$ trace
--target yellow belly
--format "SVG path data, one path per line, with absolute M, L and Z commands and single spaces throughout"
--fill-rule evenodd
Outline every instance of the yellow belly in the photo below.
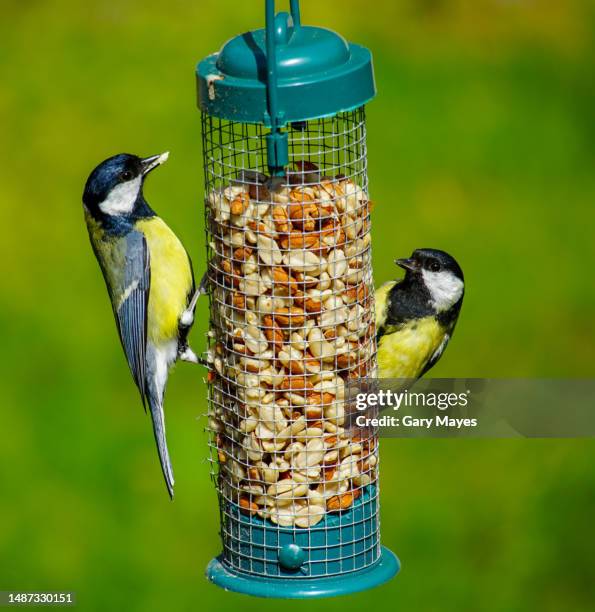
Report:
M 409 322 L 396 332 L 383 336 L 379 341 L 377 354 L 379 374 L 379 378 L 415 378 L 419 377 L 425 366 L 444 338 L 444 330 L 433 317 L 427 317 Z
M 151 280 L 147 319 L 147 335 L 149 340 L 156 344 L 169 341 L 177 337 L 179 318 L 187 306 L 188 296 L 192 289 L 192 274 L 188 255 L 180 241 L 168 226 L 159 217 L 153 217 L 148 219 L 139 221 L 135 227 L 145 235 L 150 256 Z

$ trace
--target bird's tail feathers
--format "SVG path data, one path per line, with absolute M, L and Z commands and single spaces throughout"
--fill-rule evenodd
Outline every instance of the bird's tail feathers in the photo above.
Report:
M 166 440 L 165 433 L 165 427 L 163 405 L 162 400 L 158 399 L 150 392 L 148 397 L 155 439 L 157 445 L 159 458 L 167 488 L 171 499 L 173 499 L 174 493 L 173 489 L 174 485 L 174 478 Z

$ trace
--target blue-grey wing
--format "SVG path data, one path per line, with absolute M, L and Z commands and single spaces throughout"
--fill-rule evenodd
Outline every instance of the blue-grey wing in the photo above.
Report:
M 425 375 L 439 360 L 443 353 L 450 339 L 450 334 L 446 332 L 443 338 L 439 345 L 431 356 L 421 372 L 420 377 Z
M 142 233 L 133 230 L 126 237 L 124 264 L 124 271 L 119 298 L 114 301 L 114 309 L 121 342 L 134 380 L 139 389 L 144 406 L 146 397 L 146 352 L 147 330 L 147 315 L 150 286 L 150 258 L 146 241 Z

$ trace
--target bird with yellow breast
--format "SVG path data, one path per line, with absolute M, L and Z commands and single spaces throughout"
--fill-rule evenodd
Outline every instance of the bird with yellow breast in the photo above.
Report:
M 173 498 L 174 477 L 166 441 L 163 402 L 169 370 L 178 359 L 196 363 L 198 359 L 188 344 L 188 333 L 193 323 L 196 301 L 201 291 L 196 291 L 191 261 L 180 240 L 148 204 L 143 195 L 143 185 L 148 173 L 167 161 L 168 153 L 144 158 L 121 153 L 104 161 L 93 170 L 86 183 L 83 196 L 85 217 L 93 250 L 103 273 L 121 341 L 134 381 L 138 388 L 144 406 L 148 403 L 160 462 L 169 495 Z

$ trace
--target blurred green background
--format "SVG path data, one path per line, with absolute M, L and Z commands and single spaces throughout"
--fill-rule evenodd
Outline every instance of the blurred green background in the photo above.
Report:
M 147 182 L 146 197 L 184 240 L 199 271 L 204 257 L 199 113 L 195 105 L 194 64 L 233 35 L 263 23 L 263 2 L 152 0 L 88 1 L 1 0 L 0 5 L 0 194 L 2 217 L 0 302 L 2 441 L 0 445 L 0 589 L 75 590 L 83 610 L 185 610 L 233 606 L 297 610 L 300 602 L 273 603 L 225 593 L 206 583 L 202 570 L 219 549 L 217 504 L 205 460 L 203 370 L 184 364 L 171 376 L 167 400 L 169 442 L 176 475 L 176 501 L 167 501 L 151 433 L 121 352 L 102 279 L 88 243 L 79 199 L 88 173 L 103 158 L 123 150 L 144 155 L 171 150 L 170 162 Z M 594 209 L 595 5 L 582 0 L 471 0 L 302 1 L 303 22 L 327 26 L 373 49 L 379 96 L 369 107 L 369 166 L 374 209 L 374 266 L 378 283 L 397 274 L 391 260 L 423 245 L 444 248 L 456 255 L 466 272 L 467 296 L 455 337 L 433 376 L 548 377 L 593 377 L 595 356 Z M 309 609 L 330 611 L 367 606 L 408 610 L 595 610 L 594 572 L 595 444 L 592 440 L 386 440 L 382 445 L 382 540 L 403 559 L 403 572 L 388 586 L 349 598 L 307 603 Z M 196 348 L 203 347 L 207 313 L 203 306 L 192 336 Z

